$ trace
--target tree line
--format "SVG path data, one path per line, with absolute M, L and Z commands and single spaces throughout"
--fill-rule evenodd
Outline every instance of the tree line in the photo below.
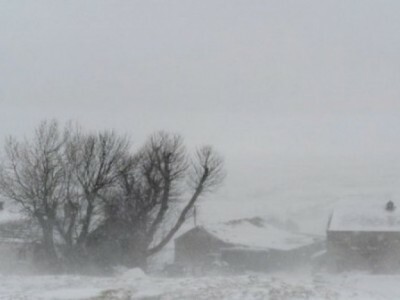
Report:
M 10 137 L 6 140 L 4 155 L 0 171 L 0 194 L 19 205 L 27 216 L 37 224 L 40 234 L 40 251 L 44 263 L 54 267 L 79 266 L 90 264 L 106 267 L 116 265 L 145 268 L 147 260 L 150 256 L 158 252 L 171 240 L 187 219 L 196 202 L 206 193 L 212 191 L 222 183 L 225 174 L 222 158 L 209 146 L 199 148 L 194 154 L 190 155 L 186 149 L 183 140 L 179 135 L 163 132 L 153 133 L 142 147 L 134 151 L 129 138 L 112 131 L 89 132 L 76 125 L 60 125 L 58 121 L 43 121 L 35 130 L 32 138 L 18 139 Z

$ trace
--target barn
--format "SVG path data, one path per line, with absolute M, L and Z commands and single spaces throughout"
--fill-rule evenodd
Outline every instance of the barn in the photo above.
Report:
M 392 201 L 387 202 L 383 201 L 370 201 L 366 202 L 345 203 L 337 206 L 334 210 L 329 221 L 327 231 L 327 255 L 331 268 L 338 271 L 347 270 L 367 270 L 375 272 L 398 272 L 400 269 L 400 211 Z
M 242 271 L 246 270 L 261 271 L 269 271 L 291 267 L 307 260 L 316 252 L 323 248 L 323 242 L 318 238 L 307 235 L 286 231 L 263 223 L 261 219 L 242 219 L 242 220 L 206 226 L 197 226 L 175 239 L 175 265 L 183 266 L 186 270 L 197 273 L 210 270 L 228 268 L 232 271 Z

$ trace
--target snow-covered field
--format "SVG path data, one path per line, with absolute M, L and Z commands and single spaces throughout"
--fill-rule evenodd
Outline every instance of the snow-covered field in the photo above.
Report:
M 111 277 L 75 276 L 70 275 L 54 276 L 42 276 L 0 275 L 0 299 L 149 299 L 186 299 L 199 300 L 203 299 L 234 300 L 258 299 L 273 300 L 298 299 L 323 300 L 361 300 L 400 299 L 400 275 L 382 275 L 359 273 L 334 274 L 303 272 L 192 277 L 170 278 L 145 275 L 136 270 Z M 333 166 L 324 165 L 317 167 L 307 166 L 302 169 L 297 165 L 287 168 L 276 168 L 272 174 L 262 176 L 248 188 L 242 190 L 226 189 L 203 200 L 198 211 L 200 226 L 234 219 L 258 216 L 266 217 L 273 216 L 283 221 L 290 220 L 298 225 L 300 231 L 324 236 L 329 215 L 333 207 L 340 202 L 357 199 L 386 201 L 391 198 L 400 207 L 400 168 L 397 163 L 389 167 L 377 164 L 356 168 L 345 164 Z M 161 264 L 167 261 L 166 256 L 173 257 L 172 249 L 168 247 L 160 257 Z M 232 175 L 230 187 L 235 186 L 235 179 Z M 194 225 L 190 220 L 186 229 L 190 228 Z
M 152 277 L 146 276 L 135 270 L 131 270 L 120 275 L 112 277 L 58 276 L 0 276 L 0 299 L 116 299 L 162 299 L 166 300 L 179 299 L 204 299 L 251 300 L 255 299 L 276 300 L 291 299 L 295 300 L 306 299 L 314 300 L 349 299 L 359 300 L 400 299 L 400 275 L 371 275 L 358 273 L 334 275 L 322 274 L 308 275 L 307 272 L 297 273 L 252 274 L 232 276 L 215 276 L 174 278 Z

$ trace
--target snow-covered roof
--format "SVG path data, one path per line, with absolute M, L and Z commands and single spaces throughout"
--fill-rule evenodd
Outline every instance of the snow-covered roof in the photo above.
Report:
M 13 211 L 5 209 L 0 211 L 0 224 L 2 224 L 10 222 L 22 220 L 25 217 L 19 212 Z
M 395 208 L 394 210 L 390 210 L 386 209 L 387 201 L 368 200 L 364 202 L 360 201 L 340 204 L 334 210 L 331 217 L 328 228 L 328 231 L 337 231 L 380 232 L 391 232 L 400 231 L 400 207 Z M 396 202 L 393 203 L 396 207 Z M 400 206 L 400 202 L 397 204 Z
M 264 250 L 268 249 L 285 250 L 289 250 L 312 244 L 315 242 L 315 238 L 311 236 L 291 232 L 281 229 L 276 228 L 270 225 L 263 223 L 258 218 L 258 222 L 252 222 L 256 219 L 243 219 L 234 221 L 203 226 L 204 229 L 219 239 L 227 243 L 232 244 L 238 247 L 251 248 L 255 250 Z

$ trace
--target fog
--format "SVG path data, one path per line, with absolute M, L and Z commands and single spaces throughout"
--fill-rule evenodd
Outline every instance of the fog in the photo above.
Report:
M 73 120 L 89 130 L 115 129 L 118 133 L 130 136 L 136 148 L 141 146 L 149 135 L 160 130 L 182 134 L 190 151 L 203 144 L 210 144 L 224 157 L 227 176 L 222 188 L 204 198 L 198 208 L 198 221 L 201 225 L 243 218 L 276 216 L 284 220 L 293 220 L 301 231 L 324 236 L 330 214 L 337 203 L 350 199 L 377 198 L 383 201 L 400 200 L 400 143 L 398 137 L 400 130 L 400 34 L 400 2 L 363 0 L 249 1 L 129 1 L 125 0 L 109 1 L 98 0 L 76 1 L 1 1 L 0 9 L 0 145 L 2 149 L 6 136 L 31 137 L 35 127 L 43 120 L 58 119 L 61 123 Z
M 289 157 L 301 162 L 323 163 L 334 158 L 348 161 L 378 159 L 386 161 L 396 159 L 399 147 L 396 137 L 399 126 L 399 56 L 400 37 L 396 33 L 400 25 L 397 15 L 399 4 L 395 1 L 324 1 L 253 1 L 249 3 L 242 1 L 200 1 L 87 1 L 83 3 L 42 1 L 3 1 L 0 8 L 1 64 L 0 73 L 1 137 L 10 134 L 25 135 L 42 119 L 76 120 L 91 128 L 113 128 L 130 134 L 139 145 L 148 134 L 161 129 L 181 133 L 193 146 L 203 143 L 211 143 L 225 155 L 231 179 L 241 173 L 254 180 L 269 172 L 271 161 L 287 161 Z M 252 189 L 250 181 L 245 188 Z

